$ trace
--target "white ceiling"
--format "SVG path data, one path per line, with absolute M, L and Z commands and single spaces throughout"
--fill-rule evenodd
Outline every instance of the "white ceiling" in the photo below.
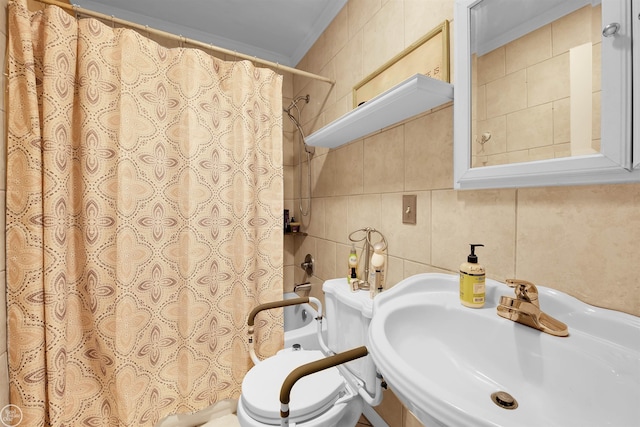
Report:
M 72 0 L 78 6 L 112 16 L 183 36 L 238 52 L 290 66 L 295 66 L 302 58 L 346 3 L 348 0 Z
M 472 38 L 473 42 L 472 51 L 482 55 L 508 43 L 584 6 L 589 5 L 595 6 L 602 0 L 542 0 L 518 2 L 511 0 L 492 0 L 475 4 L 471 9 L 472 27 L 475 31 Z

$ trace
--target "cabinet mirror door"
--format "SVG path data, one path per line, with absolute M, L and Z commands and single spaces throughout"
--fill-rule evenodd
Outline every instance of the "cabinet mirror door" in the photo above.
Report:
M 631 0 L 456 0 L 455 23 L 454 179 L 455 188 L 487 188 L 639 181 L 640 173 L 633 170 L 632 129 Z

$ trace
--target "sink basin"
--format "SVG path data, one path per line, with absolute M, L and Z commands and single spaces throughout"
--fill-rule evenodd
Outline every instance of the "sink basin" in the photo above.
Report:
M 556 337 L 498 316 L 495 309 L 501 295 L 513 296 L 513 289 L 502 283 L 486 279 L 486 307 L 478 309 L 466 308 L 459 303 L 459 276 L 442 274 L 420 274 L 406 279 L 374 299 L 374 313 L 369 330 L 369 349 L 378 369 L 398 397 L 425 425 L 432 426 L 603 426 L 637 426 L 640 419 L 640 318 L 619 312 L 593 307 L 558 291 L 538 286 L 540 306 L 543 311 L 568 325 L 569 337 Z M 499 405 L 490 397 L 497 392 L 507 392 L 498 399 Z M 518 403 L 515 410 L 510 397 Z

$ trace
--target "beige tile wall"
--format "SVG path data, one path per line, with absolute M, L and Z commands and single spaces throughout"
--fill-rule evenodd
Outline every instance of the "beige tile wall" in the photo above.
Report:
M 285 289 L 308 279 L 314 283 L 313 295 L 320 296 L 322 280 L 347 274 L 348 232 L 367 226 L 381 230 L 389 240 L 388 285 L 419 272 L 442 271 L 454 273 L 466 258 L 469 243 L 484 243 L 478 254 L 490 277 L 501 281 L 514 276 L 569 293 L 590 304 L 640 315 L 640 281 L 637 274 L 637 243 L 640 239 L 640 184 L 469 191 L 453 191 L 452 163 L 453 131 L 452 105 L 446 105 L 406 122 L 332 150 L 318 148 L 312 160 L 312 214 L 302 219 L 307 236 L 285 236 Z M 293 77 L 287 97 L 309 93 L 312 99 L 302 113 L 307 134 L 350 110 L 352 87 L 382 64 L 443 21 L 453 19 L 453 0 L 351 0 L 297 67 L 336 79 L 335 87 L 305 78 Z M 285 126 L 286 156 L 285 207 L 296 208 L 298 135 Z M 412 427 L 420 425 L 390 392 L 377 410 L 391 427 Z M 416 194 L 418 201 L 417 225 L 405 225 L 401 223 L 402 194 Z M 307 252 L 314 255 L 317 267 L 315 276 L 307 278 L 298 266 Z

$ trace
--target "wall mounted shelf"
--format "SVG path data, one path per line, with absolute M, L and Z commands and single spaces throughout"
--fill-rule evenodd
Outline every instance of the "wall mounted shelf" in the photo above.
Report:
M 391 88 L 317 131 L 307 136 L 306 141 L 307 145 L 334 148 L 377 131 L 453 100 L 453 84 L 419 74 L 417 74 Z

